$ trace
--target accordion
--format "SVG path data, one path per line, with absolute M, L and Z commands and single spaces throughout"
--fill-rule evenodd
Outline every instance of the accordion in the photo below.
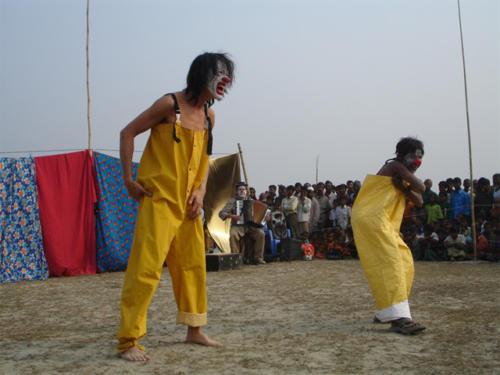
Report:
M 236 215 L 240 216 L 240 220 L 235 224 L 240 224 L 253 225 L 258 227 L 262 227 L 265 223 L 267 214 L 271 211 L 267 207 L 267 205 L 257 200 L 236 200 Z

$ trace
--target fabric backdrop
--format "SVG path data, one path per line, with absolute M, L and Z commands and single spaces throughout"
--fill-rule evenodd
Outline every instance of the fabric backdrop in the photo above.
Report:
M 97 216 L 96 241 L 97 257 L 98 272 L 126 270 L 127 262 L 131 248 L 136 217 L 139 204 L 129 196 L 124 184 L 120 160 L 114 157 L 94 152 L 99 198 Z M 138 163 L 133 163 L 132 168 L 134 180 L 136 177 Z
M 51 276 L 66 276 L 86 274 L 95 274 L 96 268 L 95 230 L 94 205 L 96 197 L 92 158 L 89 150 L 79 152 L 35 158 L 40 215 L 42 228 L 44 249 Z
M 35 165 L 32 158 L 0 158 L 0 283 L 28 280 L 43 280 L 48 278 L 49 274 L 47 263 L 43 251 L 43 245 L 39 215 L 35 176 Z

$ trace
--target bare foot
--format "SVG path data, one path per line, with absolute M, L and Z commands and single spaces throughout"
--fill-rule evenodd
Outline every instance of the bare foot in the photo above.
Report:
M 136 346 L 134 346 L 122 353 L 120 355 L 121 358 L 131 361 L 146 361 L 150 359 L 150 357 Z
M 194 343 L 206 346 L 221 347 L 222 345 L 221 343 L 211 339 L 201 331 L 200 327 L 188 327 L 188 330 L 186 338 L 186 343 Z

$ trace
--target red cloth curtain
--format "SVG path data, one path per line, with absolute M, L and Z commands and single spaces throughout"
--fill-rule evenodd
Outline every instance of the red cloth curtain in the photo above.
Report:
M 35 158 L 37 185 L 44 250 L 51 276 L 69 276 L 96 273 L 95 225 L 94 206 L 96 195 L 92 156 L 88 150 L 79 152 Z

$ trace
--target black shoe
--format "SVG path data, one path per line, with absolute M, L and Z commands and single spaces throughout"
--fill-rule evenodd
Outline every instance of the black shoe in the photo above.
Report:
M 257 259 L 255 260 L 254 260 L 252 264 L 257 265 L 267 264 L 266 263 L 263 259 Z

